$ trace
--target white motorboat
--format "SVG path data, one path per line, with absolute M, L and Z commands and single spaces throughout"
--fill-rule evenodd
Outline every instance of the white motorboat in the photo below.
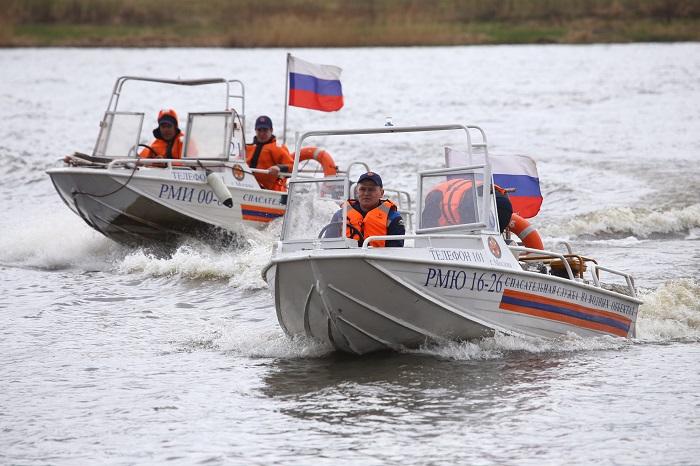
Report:
M 64 159 L 66 165 L 47 171 L 57 191 L 66 204 L 90 226 L 107 237 L 121 243 L 132 244 L 156 243 L 160 245 L 174 244 L 187 237 L 218 241 L 228 239 L 242 225 L 260 227 L 283 215 L 285 193 L 262 189 L 252 174 L 257 171 L 245 165 L 245 96 L 243 82 L 221 78 L 186 80 L 123 76 L 116 80 L 106 112 L 102 120 L 96 144 L 91 155 L 77 153 Z M 144 111 L 124 111 L 119 108 L 126 84 L 139 88 L 145 86 L 147 94 L 136 96 L 136 106 L 158 94 L 148 86 L 170 89 L 160 97 L 162 101 L 170 102 L 182 93 L 202 89 L 209 98 L 213 87 L 218 104 L 214 111 L 186 113 L 182 159 L 140 159 L 137 153 L 151 141 L 150 127 L 144 127 Z M 204 101 L 195 94 L 194 105 L 201 106 Z
M 460 135 L 462 150 L 468 155 L 469 165 L 420 171 L 417 177 L 417 217 L 414 230 L 404 237 L 405 247 L 371 247 L 371 241 L 397 237 L 367 237 L 359 247 L 356 240 L 346 238 L 346 205 L 351 183 L 345 176 L 308 180 L 294 172 L 289 184 L 288 203 L 281 237 L 262 275 L 273 290 L 278 322 L 288 335 L 315 339 L 344 352 L 363 354 L 380 350 L 410 348 L 445 339 L 468 340 L 492 335 L 497 332 L 522 336 L 552 338 L 572 333 L 587 337 L 606 335 L 634 338 L 636 317 L 640 304 L 631 275 L 598 264 L 594 260 L 568 250 L 561 252 L 538 250 L 513 243 L 502 235 L 497 225 L 496 204 L 485 133 L 473 126 L 450 125 L 443 126 L 367 129 L 339 131 L 311 131 L 297 138 L 300 145 L 306 138 L 317 136 L 398 135 L 456 132 Z M 471 217 L 454 224 L 436 226 L 428 222 L 434 207 L 425 198 L 439 184 L 456 178 L 468 180 L 474 188 L 468 207 Z M 342 225 L 326 224 L 337 209 L 343 209 Z M 430 153 L 438 155 L 447 152 L 440 139 Z M 607 286 L 600 278 L 604 273 L 611 283 Z M 412 150 L 410 145 L 397 144 L 405 150 Z M 421 154 L 426 154 L 426 145 L 420 145 Z

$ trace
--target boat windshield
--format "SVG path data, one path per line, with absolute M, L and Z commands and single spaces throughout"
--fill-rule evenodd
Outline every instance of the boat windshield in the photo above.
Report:
M 315 179 L 299 179 L 289 182 L 287 208 L 285 215 L 282 239 L 286 241 L 302 241 L 333 240 L 344 239 L 345 221 L 344 202 L 348 195 L 348 179 L 343 177 Z
M 188 116 L 186 140 L 184 152 L 184 158 L 190 158 L 224 160 L 228 159 L 228 157 L 232 140 L 231 137 L 233 125 L 233 116 L 231 112 L 214 112 L 212 113 L 190 113 Z M 238 155 L 238 151 L 234 151 L 234 155 Z
M 484 180 L 490 180 L 490 173 L 486 173 L 486 166 L 480 166 L 451 169 L 435 170 L 421 173 L 420 180 L 420 200 L 417 233 L 423 233 L 454 230 L 467 231 L 476 231 L 486 229 L 493 230 L 495 226 L 495 217 L 492 213 L 491 202 L 491 196 L 484 197 Z M 487 194 L 491 189 L 491 182 L 487 181 Z
M 103 157 L 136 157 L 139 149 L 138 144 L 144 118 L 144 113 L 122 112 L 107 112 L 103 121 L 93 155 Z

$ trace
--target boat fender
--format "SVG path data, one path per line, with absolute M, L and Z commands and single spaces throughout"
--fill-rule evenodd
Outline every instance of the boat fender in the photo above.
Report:
M 338 168 L 330 154 L 321 148 L 313 147 L 305 147 L 301 149 L 300 157 L 300 161 L 314 160 L 320 164 L 323 170 L 324 176 L 333 176 L 337 174 Z
M 508 225 L 511 232 L 515 233 L 521 240 L 524 246 L 534 249 L 544 250 L 544 246 L 541 237 L 535 228 L 525 219 L 517 214 L 513 213 L 509 225 Z
M 229 190 L 226 186 L 220 174 L 213 172 L 209 172 L 207 176 L 207 183 L 212 189 L 220 202 L 228 208 L 232 208 L 233 204 L 231 194 Z

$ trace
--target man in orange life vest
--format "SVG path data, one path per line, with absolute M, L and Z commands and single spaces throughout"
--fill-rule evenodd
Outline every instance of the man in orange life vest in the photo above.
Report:
M 389 199 L 382 199 L 384 192 L 381 176 L 373 172 L 367 172 L 359 177 L 356 190 L 358 199 L 348 199 L 347 218 L 348 230 L 345 236 L 359 240 L 357 245 L 361 245 L 365 238 L 372 236 L 405 235 L 405 228 L 403 220 L 396 207 Z M 383 240 L 373 241 L 369 244 L 374 247 L 402 247 L 405 242 L 401 240 Z M 339 210 L 330 222 L 341 222 L 342 210 Z
M 179 127 L 177 113 L 172 109 L 164 109 L 159 112 L 158 117 L 158 127 L 153 130 L 153 134 L 156 139 L 146 148 L 139 153 L 139 157 L 144 158 L 180 159 L 182 155 L 183 144 L 182 137 L 182 133 Z
M 265 189 L 280 191 L 286 191 L 286 178 L 277 177 L 281 172 L 288 173 L 292 171 L 294 159 L 290 154 L 286 146 L 278 146 L 273 131 L 272 120 L 266 116 L 260 116 L 256 119 L 255 126 L 256 135 L 253 140 L 253 144 L 246 144 L 246 162 L 252 168 L 263 169 L 267 169 L 269 174 L 259 173 L 255 173 L 255 177 L 261 187 Z

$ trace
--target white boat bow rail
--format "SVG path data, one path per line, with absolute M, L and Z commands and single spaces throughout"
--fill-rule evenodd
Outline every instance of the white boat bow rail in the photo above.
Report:
M 182 86 L 192 88 L 202 86 L 219 85 L 224 90 L 220 93 L 215 89 L 173 94 L 167 101 L 171 110 L 177 108 L 187 119 L 179 118 L 179 124 L 184 131 L 182 158 L 227 159 L 231 156 L 240 157 L 244 156 L 245 136 L 245 89 L 241 80 L 221 78 L 187 79 L 168 79 L 133 76 L 120 76 L 116 81 L 105 112 L 100 124 L 100 130 L 92 152 L 92 157 L 109 158 L 138 157 L 138 152 L 147 147 L 152 138 L 144 130 L 145 110 L 150 112 L 155 110 L 143 105 L 143 99 L 131 99 L 120 108 L 120 100 L 123 96 L 126 82 L 134 82 L 170 86 Z M 190 111 L 195 105 L 199 108 L 208 108 L 216 110 L 203 112 Z M 144 92 L 153 92 L 151 85 L 134 93 L 139 95 Z
M 269 174 L 269 169 L 263 169 L 251 168 L 246 165 L 243 166 L 244 160 L 217 160 L 195 159 L 153 159 L 131 158 L 123 158 L 121 159 L 115 159 L 106 164 L 107 169 L 116 169 L 123 168 L 132 169 L 135 165 L 147 167 L 153 166 L 157 168 L 166 169 L 199 168 L 233 168 L 237 167 L 244 173 L 252 174 L 256 173 L 265 174 Z M 278 177 L 290 177 L 292 173 L 279 173 Z
M 217 77 L 211 78 L 189 79 L 172 79 L 136 76 L 121 76 L 116 79 L 106 112 L 116 112 L 123 87 L 128 81 L 136 81 L 149 82 L 182 86 L 196 86 L 216 84 L 223 84 L 226 89 L 226 104 L 224 109 L 231 109 L 230 100 L 235 99 L 240 102 L 240 113 L 245 116 L 245 91 L 244 84 L 239 79 L 230 79 Z M 232 85 L 238 87 L 238 93 L 231 90 Z
M 298 167 L 300 162 L 301 150 L 306 140 L 313 137 L 326 136 L 376 135 L 381 134 L 393 134 L 426 132 L 449 131 L 459 130 L 464 131 L 467 143 L 466 147 L 468 156 L 471 157 L 473 152 L 473 148 L 483 149 L 486 162 L 488 162 L 488 155 L 486 149 L 487 145 L 485 132 L 478 126 L 455 124 L 449 125 L 417 126 L 411 126 L 401 127 L 395 126 L 376 128 L 364 128 L 341 130 L 337 129 L 315 130 L 302 133 L 298 132 L 295 135 L 295 160 L 292 173 L 298 173 Z M 472 143 L 472 138 L 470 130 L 475 130 L 480 134 L 482 141 L 475 144 Z M 367 168 L 367 165 L 361 162 L 353 162 L 360 163 Z

